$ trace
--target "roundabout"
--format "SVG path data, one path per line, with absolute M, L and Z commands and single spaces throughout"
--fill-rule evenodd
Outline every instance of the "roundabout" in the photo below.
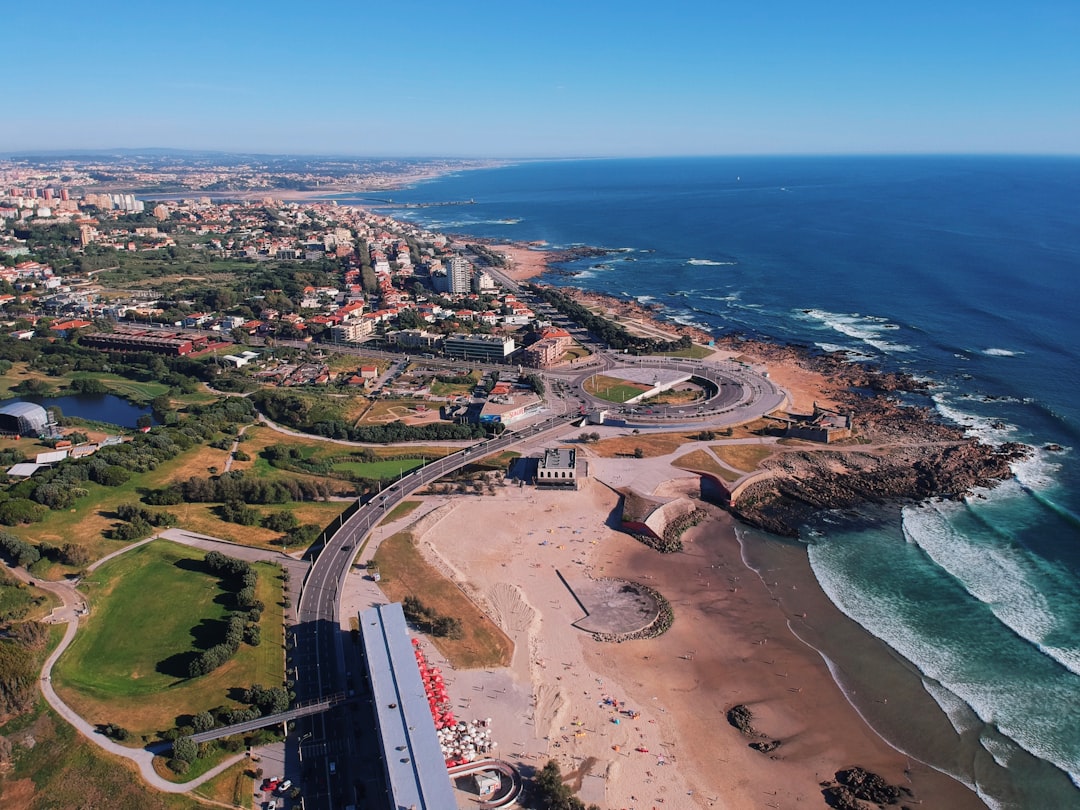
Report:
M 721 426 L 747 421 L 782 407 L 788 399 L 786 393 L 769 379 L 766 372 L 759 373 L 745 364 L 730 360 L 712 361 L 619 355 L 599 353 L 596 361 L 578 371 L 548 373 L 573 391 L 569 395 L 583 412 L 616 411 L 626 419 L 648 424 L 673 420 L 697 422 L 703 420 Z M 706 396 L 703 400 L 677 404 L 650 403 L 650 398 L 682 384 L 700 388 Z M 614 401 L 611 391 L 616 384 L 621 384 L 627 394 L 638 393 L 624 398 L 622 402 Z M 606 392 L 596 379 L 613 380 Z M 609 395 L 600 396 L 598 391 Z

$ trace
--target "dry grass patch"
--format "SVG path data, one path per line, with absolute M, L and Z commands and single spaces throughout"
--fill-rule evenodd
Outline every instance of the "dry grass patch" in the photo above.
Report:
M 202 797 L 221 805 L 239 807 L 249 807 L 254 788 L 253 766 L 245 759 L 233 765 L 212 779 L 196 788 L 193 792 L 196 796 Z
M 255 526 L 246 526 L 221 520 L 216 513 L 217 504 L 193 503 L 167 507 L 169 511 L 178 516 L 180 526 L 188 531 L 206 535 L 248 546 L 280 549 L 281 533 Z M 264 515 L 281 511 L 291 511 L 301 524 L 313 524 L 323 528 L 331 523 L 345 508 L 345 502 L 325 501 L 254 506 Z
M 431 638 L 432 642 L 456 669 L 477 669 L 509 666 L 513 650 L 513 643 L 454 582 L 446 578 L 423 558 L 410 532 L 399 532 L 381 543 L 374 557 L 381 575 L 380 587 L 390 601 L 402 601 L 407 596 L 415 596 L 437 614 L 460 619 L 464 634 L 461 639 Z
M 713 445 L 709 448 L 723 461 L 733 467 L 748 473 L 757 470 L 763 460 L 775 454 L 776 450 L 772 445 L 752 444 L 723 444 L 719 445 Z
M 740 474 L 718 463 L 716 459 L 705 450 L 695 450 L 680 457 L 672 464 L 677 468 L 711 473 L 728 482 L 733 482 L 742 477 Z
M 408 398 L 393 398 L 372 401 L 369 407 L 357 417 L 355 424 L 359 425 L 370 424 L 383 424 L 404 419 L 411 416 L 415 416 L 414 410 L 417 405 L 426 404 L 419 400 Z
M 644 457 L 649 458 L 663 456 L 675 452 L 679 447 L 696 439 L 689 435 L 681 433 L 655 433 L 623 436 L 603 440 L 589 446 L 590 451 L 601 457 L 610 458 L 626 454 L 633 454 L 637 448 L 641 448 Z

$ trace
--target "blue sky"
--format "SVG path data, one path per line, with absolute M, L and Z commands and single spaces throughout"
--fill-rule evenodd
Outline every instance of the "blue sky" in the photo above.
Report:
M 0 151 L 145 146 L 318 154 L 488 157 L 822 153 L 1080 153 L 1080 0 L 937 0 L 933 2 L 738 0 L 639 2 L 524 0 L 291 2 L 231 0 L 144 3 L 55 1 L 9 3 L 0 17 L 7 52 L 0 80 Z

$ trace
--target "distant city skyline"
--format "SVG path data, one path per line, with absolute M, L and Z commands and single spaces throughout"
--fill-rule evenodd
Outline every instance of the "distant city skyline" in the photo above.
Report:
M 194 2 L 124 9 L 61 0 L 45 6 L 23 3 L 4 10 L 9 47 L 0 130 L 0 152 L 157 147 L 251 153 L 492 158 L 770 154 L 961 153 L 1077 154 L 1080 146 L 1080 8 L 1074 0 L 912 2 L 901 5 L 846 2 L 670 2 L 498 3 L 488 0 L 452 5 L 421 0 L 377 4 L 318 1 L 301 5 L 270 0 L 259 5 Z

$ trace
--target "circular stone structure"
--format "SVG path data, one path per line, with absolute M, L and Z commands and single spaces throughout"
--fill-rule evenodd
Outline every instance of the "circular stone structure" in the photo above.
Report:
M 573 583 L 573 593 L 588 615 L 573 624 L 577 628 L 601 636 L 619 638 L 640 632 L 650 627 L 660 615 L 660 602 L 649 588 L 626 580 L 610 578 L 584 580 Z
M 42 406 L 33 403 L 23 402 L 15 402 L 0 407 L 0 432 L 10 434 L 28 434 L 37 435 L 46 431 L 48 424 L 48 414 Z

